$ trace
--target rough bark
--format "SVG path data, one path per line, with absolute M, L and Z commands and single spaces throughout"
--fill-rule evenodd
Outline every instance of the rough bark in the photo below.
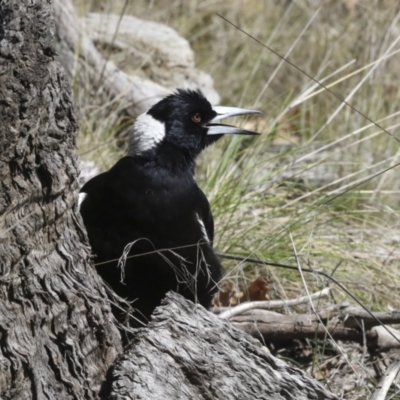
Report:
M 103 390 L 103 398 L 118 399 L 236 399 L 336 399 L 308 375 L 299 369 L 290 366 L 266 352 L 257 341 L 223 321 L 200 306 L 196 306 L 175 293 L 169 292 L 162 306 L 157 309 L 149 325 L 139 330 L 131 345 L 119 359 L 111 370 Z
M 76 209 L 78 167 L 74 153 L 77 119 L 68 83 L 56 59 L 52 36 L 53 20 L 50 0 L 0 0 L 0 9 L 0 217 L 0 399 L 96 399 L 99 387 L 109 366 L 121 350 L 120 336 L 115 326 L 101 281 L 92 266 L 86 234 Z

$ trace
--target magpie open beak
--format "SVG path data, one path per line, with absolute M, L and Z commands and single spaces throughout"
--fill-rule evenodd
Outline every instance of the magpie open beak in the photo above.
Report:
M 246 130 L 241 128 L 229 125 L 214 123 L 227 118 L 244 115 L 261 114 L 260 111 L 241 108 L 232 107 L 214 106 L 213 109 L 218 115 L 210 121 L 206 126 L 208 127 L 208 135 L 232 134 L 253 135 L 259 135 L 258 132 Z

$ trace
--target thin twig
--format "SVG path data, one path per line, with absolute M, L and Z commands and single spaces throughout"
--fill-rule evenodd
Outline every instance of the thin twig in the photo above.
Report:
M 310 295 L 311 296 L 304 296 L 289 300 L 282 300 L 260 301 L 255 301 L 244 303 L 232 308 L 231 307 L 227 310 L 222 312 L 219 316 L 219 318 L 224 319 L 228 319 L 232 317 L 250 310 L 255 309 L 264 309 L 268 310 L 277 309 L 281 308 L 294 306 L 302 304 L 307 303 L 311 300 L 317 300 L 324 297 L 328 296 L 331 288 L 325 288 L 323 290 Z

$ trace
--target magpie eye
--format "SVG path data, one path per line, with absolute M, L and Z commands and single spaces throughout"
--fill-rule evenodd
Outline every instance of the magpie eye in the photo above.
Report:
M 192 115 L 192 120 L 197 123 L 199 123 L 201 120 L 201 115 L 198 113 L 196 113 Z

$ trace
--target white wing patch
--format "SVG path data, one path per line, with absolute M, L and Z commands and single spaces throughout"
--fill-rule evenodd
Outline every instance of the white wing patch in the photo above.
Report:
M 83 202 L 87 196 L 87 193 L 85 193 L 81 192 L 80 194 L 79 192 L 78 205 L 78 211 L 79 211 L 81 206 Z
M 132 156 L 143 152 L 151 149 L 165 137 L 165 124 L 157 120 L 150 115 L 146 113 L 140 115 L 136 120 L 133 127 L 133 131 L 130 136 L 130 140 L 128 153 Z
M 201 232 L 202 232 L 204 240 L 208 243 L 210 243 L 210 240 L 207 234 L 207 232 L 204 223 L 197 213 L 196 212 L 196 217 L 198 222 L 199 222 Z

